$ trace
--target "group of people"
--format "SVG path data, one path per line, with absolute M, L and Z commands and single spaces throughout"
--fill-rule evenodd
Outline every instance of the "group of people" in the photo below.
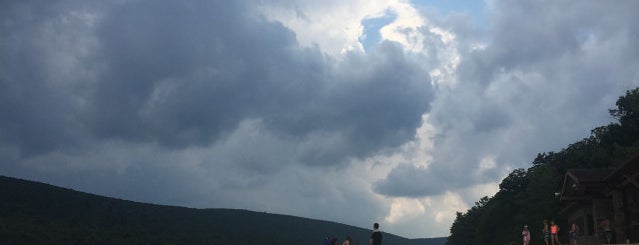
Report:
M 543 223 L 544 227 L 542 231 L 544 235 L 544 240 L 546 245 L 550 245 L 561 244 L 558 237 L 559 235 L 560 227 L 552 219 L 549 226 L 548 220 L 544 220 Z M 578 229 L 579 229 L 577 225 L 573 223 L 571 226 L 570 233 L 569 231 L 571 243 L 572 245 L 576 245 L 577 244 L 576 237 Z
M 331 239 L 328 238 L 330 237 L 326 237 L 324 240 L 323 245 L 338 245 L 338 239 L 335 237 Z M 343 242 L 342 241 L 341 245 L 352 245 L 353 243 L 352 238 L 349 236 L 347 236 Z
M 379 229 L 379 225 L 378 223 L 374 223 L 373 227 L 374 229 L 371 234 L 370 237 L 369 241 L 369 245 L 381 245 L 382 243 L 382 234 L 380 230 Z M 323 245 L 338 245 L 338 240 L 335 236 L 331 239 L 330 240 L 327 236 L 324 240 Z M 354 244 L 352 238 L 348 235 L 341 244 L 342 245 L 352 245 Z
M 552 220 L 548 224 L 548 220 L 543 220 L 543 227 L 544 240 L 546 245 L 561 245 L 558 235 L 559 235 L 560 227 Z M 611 228 L 611 221 L 607 218 L 605 218 L 600 221 L 598 226 L 601 231 L 603 242 L 607 244 L 616 243 L 614 233 Z M 578 236 L 580 228 L 576 223 L 571 223 L 569 233 L 570 245 L 578 245 Z M 527 226 L 524 226 L 522 233 L 523 245 L 529 245 L 530 241 L 530 232 Z
M 559 240 L 559 235 L 560 227 L 552 219 L 549 226 L 548 220 L 543 220 L 543 226 L 542 232 L 544 235 L 544 240 L 546 245 L 561 245 L 561 242 Z M 577 245 L 577 235 L 580 227 L 573 223 L 569 231 L 570 241 L 570 245 Z M 522 237 L 524 245 L 530 245 L 531 235 L 527 225 L 525 225 L 522 231 Z

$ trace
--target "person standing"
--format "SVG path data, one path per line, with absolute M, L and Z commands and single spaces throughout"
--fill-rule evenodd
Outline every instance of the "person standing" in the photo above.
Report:
M 542 231 L 544 236 L 544 241 L 546 245 L 550 245 L 549 243 L 550 233 L 549 229 L 548 220 L 544 219 L 546 220 L 543 220 L 544 227 Z
M 343 241 L 342 245 L 353 245 L 352 238 L 350 236 L 346 236 L 348 237 Z
M 599 227 L 603 228 L 604 236 L 605 240 L 607 244 L 611 244 L 615 242 L 613 238 L 613 232 L 612 232 L 610 219 L 606 217 L 599 225 Z
M 523 245 L 529 245 L 530 239 L 530 233 L 527 225 L 525 225 L 522 231 L 523 243 Z
M 378 223 L 374 223 L 373 227 L 375 228 L 371 234 L 369 244 L 372 245 L 381 245 L 382 243 L 382 234 L 380 230 L 379 229 L 379 225 Z
M 572 223 L 571 228 L 569 232 L 570 239 L 571 243 L 571 245 L 577 245 L 577 236 L 579 228 L 575 223 Z
M 333 239 L 332 237 L 331 244 L 332 245 L 337 245 L 338 240 L 335 236 Z
M 323 241 L 322 245 L 331 245 L 331 238 L 330 240 L 329 236 L 326 236 L 323 240 Z
M 559 245 L 561 245 L 561 243 L 558 238 L 558 233 L 560 229 L 558 225 L 553 221 L 555 220 L 551 220 L 550 232 L 551 240 L 551 244 L 554 245 L 555 245 L 556 242 Z

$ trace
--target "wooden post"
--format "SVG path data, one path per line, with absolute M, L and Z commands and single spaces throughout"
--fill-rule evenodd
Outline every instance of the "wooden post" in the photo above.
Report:
M 621 242 L 625 242 L 627 236 L 625 228 L 626 220 L 625 214 L 625 210 L 623 196 L 623 192 L 620 190 L 612 190 L 612 198 L 613 214 L 614 218 L 613 223 L 613 227 L 617 243 Z

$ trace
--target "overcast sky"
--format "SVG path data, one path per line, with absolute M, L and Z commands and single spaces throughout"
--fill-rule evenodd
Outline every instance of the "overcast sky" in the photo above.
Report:
M 538 152 L 557 151 L 589 135 L 592 128 L 612 122 L 608 111 L 626 90 L 639 86 L 639 1 L 489 0 L 470 3 L 460 0 L 421 1 L 393 0 L 317 0 L 163 1 L 148 0 L 84 1 L 9 1 L 0 2 L 0 174 L 34 180 L 97 194 L 143 202 L 203 208 L 237 208 L 315 218 L 368 228 L 377 221 L 383 230 L 410 238 L 447 236 L 456 211 L 464 211 L 482 196 L 495 194 L 502 178 L 515 168 L 528 167 Z

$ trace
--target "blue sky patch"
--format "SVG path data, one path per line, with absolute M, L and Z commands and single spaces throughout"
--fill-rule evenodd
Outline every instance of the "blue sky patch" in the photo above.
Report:
M 361 22 L 364 28 L 363 35 L 358 39 L 363 46 L 366 51 L 367 51 L 375 47 L 381 40 L 381 35 L 380 30 L 385 26 L 393 22 L 397 18 L 397 14 L 390 11 L 386 11 L 386 14 L 380 17 L 370 18 L 365 19 Z

